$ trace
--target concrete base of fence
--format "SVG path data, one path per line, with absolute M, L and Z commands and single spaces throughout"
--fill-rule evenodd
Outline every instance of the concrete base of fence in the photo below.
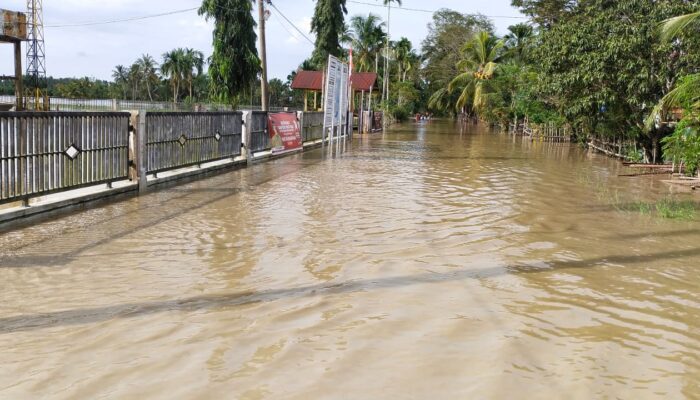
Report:
M 33 223 L 40 219 L 44 219 L 69 212 L 91 207 L 101 202 L 110 202 L 125 196 L 135 194 L 138 190 L 138 185 L 134 182 L 125 181 L 116 183 L 109 189 L 104 185 L 71 191 L 38 198 L 30 203 L 30 207 L 14 207 L 0 210 L 0 229 Z
M 194 180 L 209 175 L 215 175 L 221 173 L 228 172 L 232 169 L 245 167 L 247 160 L 245 157 L 238 157 L 235 159 L 215 162 L 204 164 L 200 167 L 191 167 L 165 172 L 159 173 L 156 178 L 152 175 L 147 177 L 147 186 L 150 187 L 162 185 L 176 181 L 180 183 L 185 180 Z
M 119 200 L 139 194 L 139 183 L 135 181 L 121 181 L 114 183 L 112 188 L 108 188 L 104 185 L 64 192 L 42 197 L 32 200 L 29 207 L 18 206 L 4 209 L 0 208 L 0 231 L 12 229 L 38 222 L 46 219 L 87 208 L 103 203 Z M 147 176 L 146 183 L 148 188 L 157 186 L 164 187 L 198 179 L 208 175 L 214 175 L 227 172 L 237 168 L 245 168 L 248 162 L 246 155 L 233 159 L 225 160 L 204 164 L 200 167 L 191 167 L 160 173 L 155 177 L 151 175 Z M 322 140 L 303 142 L 303 148 L 295 152 L 272 155 L 269 151 L 254 154 L 253 162 L 262 162 L 267 160 L 302 154 L 304 150 L 322 146 Z

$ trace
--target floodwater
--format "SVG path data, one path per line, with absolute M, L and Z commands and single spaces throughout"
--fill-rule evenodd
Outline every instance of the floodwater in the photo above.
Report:
M 176 399 L 480 399 L 700 398 L 700 223 L 663 219 L 633 211 L 635 202 L 665 197 L 669 190 L 658 178 L 617 176 L 625 172 L 616 162 L 569 145 L 530 142 L 474 127 L 434 122 L 398 126 L 386 134 L 356 139 L 343 155 L 330 159 L 317 150 L 163 190 L 0 235 L 0 398 L 82 399 L 121 398 Z

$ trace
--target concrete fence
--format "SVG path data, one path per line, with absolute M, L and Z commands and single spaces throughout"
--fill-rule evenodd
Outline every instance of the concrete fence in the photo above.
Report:
M 268 130 L 268 117 L 266 112 L 260 111 L 254 111 L 247 113 L 249 119 L 246 121 L 246 125 L 249 136 L 248 149 L 253 153 L 264 151 L 270 149 L 270 140 Z
M 0 116 L 0 204 L 21 201 L 26 205 L 30 198 L 92 185 L 109 184 L 115 181 L 127 178 L 128 171 L 129 129 L 129 113 L 58 113 L 2 112 Z
M 323 135 L 323 124 L 324 112 L 302 112 L 300 118 L 302 130 L 302 138 L 304 142 L 313 141 L 322 139 Z
M 271 155 L 267 113 L 262 111 L 196 112 L 149 112 L 135 111 L 130 113 L 122 112 L 0 112 L 0 223 L 38 213 L 41 207 L 52 210 L 44 196 L 85 188 L 107 193 L 101 197 L 135 191 L 143 192 L 155 184 L 267 158 Z M 302 138 L 306 145 L 317 144 L 322 137 L 323 112 L 298 113 Z M 20 203 L 24 206 L 18 217 L 7 216 L 12 203 Z M 69 199 L 81 194 L 60 195 L 62 204 L 74 204 Z M 42 202 L 29 202 L 40 197 Z
M 145 121 L 145 169 L 147 173 L 156 173 L 205 163 L 230 158 L 234 158 L 241 155 L 242 135 L 242 112 L 236 112 L 220 113 L 209 112 L 205 113 L 145 113 Z

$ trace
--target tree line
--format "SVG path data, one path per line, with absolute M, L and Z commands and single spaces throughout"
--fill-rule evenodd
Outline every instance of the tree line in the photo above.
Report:
M 525 122 L 570 125 L 582 143 L 592 138 L 637 144 L 624 150 L 629 159 L 651 161 L 671 160 L 684 164 L 689 171 L 698 169 L 700 148 L 698 111 L 700 107 L 698 5 L 684 0 L 511 0 L 530 20 L 510 27 L 505 35 L 499 36 L 489 18 L 444 9 L 435 12 L 419 50 L 408 39 L 388 40 L 387 23 L 377 14 L 347 16 L 346 0 L 316 0 L 311 28 L 316 37 L 314 50 L 298 67 L 302 69 L 323 69 L 329 53 L 347 61 L 352 47 L 355 71 L 378 73 L 376 105 L 398 120 L 417 112 L 427 111 L 453 116 L 464 115 L 496 125 Z M 113 71 L 114 83 L 88 79 L 52 80 L 54 93 L 68 97 L 105 97 L 151 100 L 227 102 L 234 105 L 260 102 L 260 63 L 252 0 L 203 0 L 199 14 L 214 22 L 212 55 L 208 58 L 194 49 L 175 49 L 164 54 L 160 62 L 145 54 L 128 67 L 118 66 Z M 285 81 L 274 79 L 269 82 L 271 105 L 300 107 L 302 94 L 289 89 L 296 72 L 292 70 Z M 387 0 L 383 3 L 401 7 L 401 1 Z
M 489 22 L 483 19 L 445 14 L 434 19 L 433 25 L 441 32 L 424 41 L 425 66 L 423 72 L 432 94 L 427 107 L 449 113 L 463 113 L 493 124 L 503 125 L 524 120 L 536 123 L 566 124 L 574 128 L 579 141 L 585 142 L 593 138 L 616 142 L 635 143 L 624 150 L 628 160 L 658 162 L 667 160 L 684 163 L 688 171 L 695 171 L 700 160 L 700 141 L 698 137 L 698 110 L 700 106 L 700 77 L 697 73 L 700 61 L 697 5 L 682 0 L 579 0 L 512 0 L 513 4 L 531 19 L 528 23 L 511 26 L 504 37 L 496 36 Z M 462 39 L 460 46 L 451 48 L 439 44 L 455 34 Z M 448 53 L 433 51 L 433 43 Z

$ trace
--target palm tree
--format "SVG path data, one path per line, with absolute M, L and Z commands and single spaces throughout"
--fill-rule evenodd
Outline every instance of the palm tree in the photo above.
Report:
M 161 65 L 161 72 L 163 76 L 169 78 L 173 92 L 173 102 L 177 103 L 179 96 L 180 87 L 181 83 L 184 79 L 186 66 L 186 57 L 184 49 L 175 49 L 163 54 L 163 61 Z
M 700 20 L 700 11 L 697 12 L 683 15 L 668 19 L 662 23 L 661 28 L 661 36 L 663 41 L 669 41 L 674 38 L 683 31 L 690 25 Z
M 658 118 L 665 121 L 670 108 L 681 105 L 681 98 L 694 109 L 700 109 L 700 73 L 689 75 L 681 79 L 679 83 L 667 94 L 666 94 L 654 108 L 644 123 L 648 129 L 654 126 Z M 700 11 L 683 15 L 668 19 L 661 24 L 660 33 L 662 41 L 669 41 L 676 37 L 685 30 L 692 24 L 700 20 Z
M 405 81 L 405 71 L 411 69 L 412 65 L 411 63 L 412 61 L 411 57 L 412 53 L 412 43 L 407 38 L 403 37 L 398 41 L 394 43 L 394 52 L 398 67 L 398 80 L 401 82 Z
M 461 94 L 457 102 L 456 107 L 463 108 L 471 97 L 472 100 L 472 106 L 477 113 L 484 105 L 484 96 L 485 83 L 492 79 L 495 73 L 502 54 L 502 50 L 504 46 L 504 41 L 492 36 L 489 32 L 483 31 L 478 33 L 470 40 L 465 45 L 463 49 L 463 58 L 458 62 L 457 66 L 462 72 L 449 83 L 448 90 L 452 91 L 457 88 L 461 88 Z
M 121 87 L 122 97 L 125 101 L 127 96 L 127 87 L 129 72 L 129 68 L 125 67 L 122 65 L 117 65 L 113 71 L 112 76 L 115 82 L 115 84 Z
M 509 55 L 513 57 L 517 62 L 523 61 L 524 56 L 527 49 L 534 34 L 534 30 L 533 27 L 525 23 L 521 23 L 508 27 L 509 33 L 504 36 L 505 46 Z
M 354 51 L 354 62 L 359 72 L 366 72 L 370 70 L 373 62 L 375 65 L 375 72 L 378 72 L 378 54 L 382 46 L 385 35 L 383 28 L 384 24 L 379 16 L 370 13 L 367 17 L 357 15 L 352 17 L 350 23 L 353 49 Z
M 342 31 L 339 37 L 339 41 L 341 45 L 348 45 L 352 44 L 353 38 L 353 32 L 351 28 L 348 24 L 344 23 L 343 26 Z
M 193 84 L 195 70 L 198 77 L 202 74 L 204 65 L 204 56 L 202 52 L 189 48 L 184 49 L 183 72 L 183 79 L 187 82 L 189 90 L 189 96 L 192 100 L 193 94 L 192 86 Z
M 139 96 L 139 84 L 142 80 L 142 76 L 143 76 L 141 68 L 138 63 L 134 63 L 129 69 L 128 80 L 130 84 L 132 92 L 132 100 L 137 100 Z
M 153 101 L 152 88 L 152 84 L 156 84 L 159 79 L 157 72 L 157 64 L 153 58 L 153 57 L 147 54 L 143 54 L 136 62 L 136 64 L 141 72 L 141 77 L 146 86 L 148 97 L 150 101 Z

